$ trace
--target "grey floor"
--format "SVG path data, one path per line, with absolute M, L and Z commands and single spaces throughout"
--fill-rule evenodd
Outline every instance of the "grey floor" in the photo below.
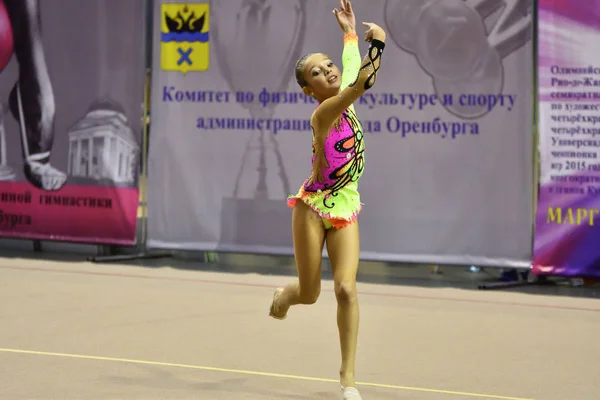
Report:
M 242 255 L 222 255 L 217 263 L 206 264 L 191 256 L 104 264 L 86 262 L 86 255 L 58 250 L 37 254 L 13 243 L 0 249 L 0 399 L 249 399 L 341 399 L 336 377 L 339 364 L 339 348 L 335 318 L 336 307 L 330 271 L 325 265 L 323 293 L 315 306 L 294 308 L 286 321 L 274 321 L 267 316 L 273 288 L 293 280 L 293 259 Z M 600 339 L 600 294 L 597 287 L 577 288 L 560 285 L 539 285 L 489 291 L 476 290 L 480 283 L 494 281 L 500 270 L 469 273 L 465 267 L 445 267 L 442 275 L 430 275 L 429 267 L 362 262 L 359 289 L 361 316 L 357 372 L 363 399 L 415 399 L 596 400 L 600 398 Z

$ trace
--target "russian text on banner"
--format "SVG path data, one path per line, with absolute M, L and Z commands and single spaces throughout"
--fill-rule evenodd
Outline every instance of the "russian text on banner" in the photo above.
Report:
M 364 171 L 358 187 L 364 207 L 359 215 L 362 259 L 508 266 L 530 266 L 533 210 L 532 197 L 532 89 L 531 28 L 532 16 L 522 2 L 425 2 L 401 0 L 374 0 L 352 4 L 360 20 L 376 21 L 386 30 L 388 39 L 377 83 L 355 103 L 366 149 Z M 250 4 L 244 0 L 178 2 L 164 0 L 155 2 L 152 89 L 152 138 L 149 151 L 148 246 L 158 248 L 292 254 L 292 212 L 287 207 L 287 196 L 296 193 L 310 172 L 312 151 L 310 116 L 318 105 L 315 99 L 303 93 L 294 76 L 295 62 L 308 52 L 326 52 L 343 71 L 344 36 L 331 12 L 330 0 L 267 0 Z M 346 53 L 364 57 L 368 45 L 362 42 L 358 52 L 351 48 Z M 347 158 L 341 172 L 354 168 L 354 158 Z
M 0 184 L 0 236 L 4 237 L 67 241 L 88 243 L 129 245 L 135 243 L 138 205 L 139 201 L 138 182 L 141 116 L 144 88 L 144 0 L 109 2 L 98 0 L 46 0 L 29 2 L 0 2 L 0 100 Z
M 564 2 L 539 0 L 539 139 L 541 167 L 540 186 L 534 244 L 533 272 L 539 274 L 591 277 L 600 277 L 600 64 L 595 51 L 600 41 L 600 23 L 596 17 L 600 11 L 600 0 L 575 0 Z

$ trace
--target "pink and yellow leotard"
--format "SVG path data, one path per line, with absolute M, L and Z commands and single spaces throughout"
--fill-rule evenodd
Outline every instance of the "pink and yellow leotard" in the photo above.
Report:
M 326 228 L 342 228 L 356 221 L 362 206 L 358 189 L 358 181 L 364 170 L 364 136 L 362 127 L 354 111 L 354 106 L 350 105 L 342 114 L 339 122 L 333 126 L 324 141 L 321 155 L 317 149 L 316 140 L 313 132 L 313 151 L 312 162 L 313 168 L 319 168 L 323 178 L 322 182 L 306 180 L 296 195 L 289 196 L 287 201 L 288 207 L 293 208 L 297 200 L 301 200 L 319 214 L 323 220 Z M 357 34 L 347 34 L 344 38 L 344 47 L 342 57 L 342 81 L 340 92 L 355 81 L 361 67 L 361 59 Z M 318 163 L 318 156 L 324 156 L 326 163 Z

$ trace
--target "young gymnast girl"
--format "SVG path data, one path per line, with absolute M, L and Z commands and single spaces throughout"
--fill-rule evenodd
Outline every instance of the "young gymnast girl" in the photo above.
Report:
M 313 132 L 312 172 L 297 194 L 288 198 L 288 207 L 293 208 L 292 217 L 294 250 L 299 280 L 275 291 L 269 315 L 277 319 L 285 319 L 290 306 L 301 304 L 314 304 L 319 296 L 321 285 L 321 262 L 323 247 L 326 242 L 334 278 L 334 288 L 338 305 L 337 317 L 342 359 L 340 371 L 340 381 L 344 400 L 362 399 L 355 385 L 355 358 L 359 319 L 359 311 L 356 290 L 356 277 L 359 260 L 359 232 L 357 218 L 361 208 L 358 181 L 364 170 L 364 137 L 362 128 L 352 104 L 375 83 L 385 45 L 386 34 L 377 24 L 363 23 L 366 27 L 365 40 L 371 44 L 366 56 L 361 60 L 355 28 L 355 18 L 350 0 L 340 0 L 341 9 L 333 11 L 344 34 L 344 45 L 342 57 L 343 75 L 327 55 L 320 53 L 308 54 L 301 58 L 296 64 L 296 79 L 305 94 L 314 98 L 319 104 L 310 119 Z

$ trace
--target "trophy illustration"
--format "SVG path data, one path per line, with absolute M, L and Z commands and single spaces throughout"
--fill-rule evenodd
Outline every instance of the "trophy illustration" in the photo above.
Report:
M 306 0 L 279 1 L 271 0 L 233 0 L 214 2 L 212 6 L 214 53 L 219 63 L 221 74 L 233 92 L 253 93 L 253 100 L 242 104 L 253 119 L 268 119 L 273 117 L 277 104 L 270 95 L 286 92 L 290 80 L 293 76 L 295 63 L 301 55 L 306 28 Z M 279 218 L 290 218 L 285 199 L 290 193 L 290 186 L 277 138 L 274 133 L 263 128 L 249 134 L 231 197 L 224 199 L 222 217 L 221 242 L 251 245 L 259 244 L 274 245 L 289 245 L 291 241 L 289 228 L 282 224 L 275 224 L 257 235 L 256 228 L 266 221 L 275 221 Z M 278 181 L 269 178 L 270 164 L 276 164 Z
M 504 81 L 504 74 L 502 60 L 525 45 L 532 38 L 532 0 L 386 0 L 385 9 L 385 21 L 391 37 L 398 47 L 407 52 L 413 54 L 424 71 L 432 77 L 434 87 L 439 98 L 445 95 L 452 95 L 453 103 L 443 105 L 449 112 L 462 119 L 472 119 L 481 117 L 495 108 L 495 104 L 483 103 L 470 99 L 464 105 L 459 102 L 460 95 L 473 95 L 489 99 L 502 93 Z M 494 21 L 490 29 L 486 21 Z
M 0 181 L 14 181 L 16 177 L 14 170 L 8 165 L 7 154 L 6 139 L 5 124 L 4 126 L 5 116 L 8 109 L 7 104 L 0 103 Z

